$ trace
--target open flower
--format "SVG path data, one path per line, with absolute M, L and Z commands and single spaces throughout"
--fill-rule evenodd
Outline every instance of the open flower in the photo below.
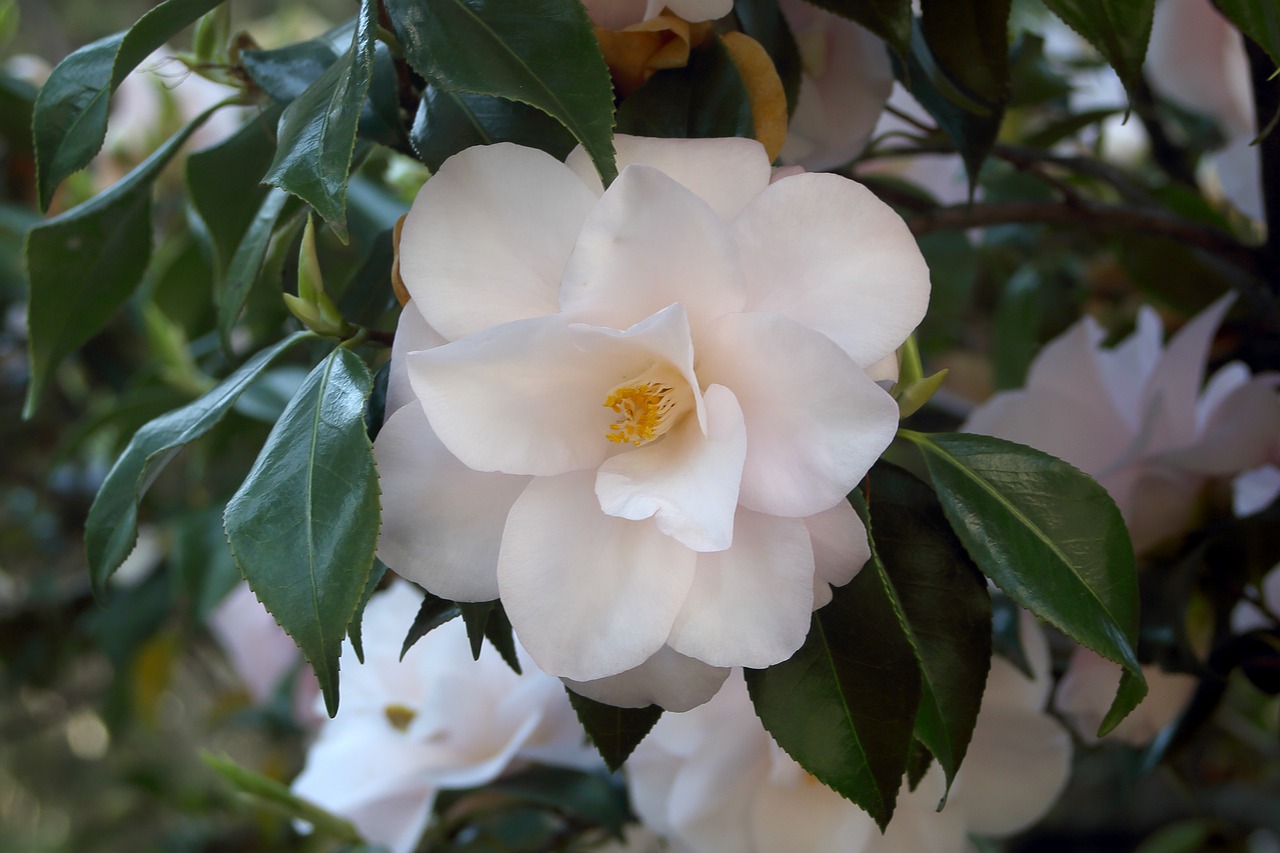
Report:
M 489 647 L 473 663 L 463 621 L 455 620 L 429 632 L 400 659 L 401 642 L 421 603 L 421 592 L 400 581 L 371 599 L 363 620 L 364 664 L 359 663 L 350 647 L 344 649 L 341 662 L 342 705 L 336 717 L 326 721 L 308 752 L 306 767 L 293 783 L 293 793 L 351 821 L 367 841 L 387 846 L 393 853 L 413 851 L 427 823 L 436 793 L 443 788 L 467 788 L 493 781 L 515 761 L 525 759 L 585 769 L 598 765 L 560 683 L 535 668 L 521 652 L 523 675 L 518 675 Z
M 737 675 L 707 704 L 687 713 L 664 716 L 627 762 L 629 788 L 635 810 L 645 824 L 668 839 L 671 849 L 680 853 L 718 853 L 729 850 L 751 853 L 823 853 L 837 850 L 894 853 L 965 851 L 969 834 L 1003 836 L 1021 830 L 1039 818 L 1060 794 L 1069 773 L 1071 742 L 1066 730 L 1043 710 L 1050 686 L 1048 649 L 1043 634 L 1026 613 L 1021 625 L 1024 648 L 1035 677 L 1029 679 L 1001 657 L 994 658 L 973 738 L 944 810 L 936 811 L 946 785 L 941 769 L 934 765 L 914 791 L 901 790 L 893 819 L 883 837 L 867 814 L 810 776 L 775 744 L 754 714 L 744 680 Z
M 845 497 L 889 443 L 897 426 L 897 405 L 864 371 L 893 352 L 923 316 L 929 290 L 927 268 L 904 222 L 862 186 L 836 175 L 800 174 L 773 181 L 762 146 L 745 139 L 665 140 L 619 137 L 620 175 L 606 191 L 580 150 L 562 164 L 543 153 L 509 144 L 472 148 L 450 159 L 425 186 L 405 220 L 399 254 L 401 275 L 411 296 L 397 334 L 386 423 L 374 446 L 385 500 L 379 554 L 391 567 L 443 597 L 466 602 L 501 598 L 517 634 L 538 665 L 601 701 L 685 709 L 708 699 L 733 665 L 763 667 L 787 659 L 805 639 L 811 611 L 857 572 L 868 555 L 865 532 Z

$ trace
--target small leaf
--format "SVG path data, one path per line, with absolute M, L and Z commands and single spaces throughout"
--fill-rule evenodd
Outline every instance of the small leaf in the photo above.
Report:
M 1116 71 L 1127 90 L 1132 91 L 1141 79 L 1141 71 L 1151 33 L 1154 14 L 1155 0 L 1044 0 L 1046 6 L 1101 53 L 1103 57 Z
M 991 109 L 998 109 L 1007 103 L 1011 95 L 1008 31 L 1008 22 L 1011 0 L 922 0 L 921 31 L 933 57 L 954 84 L 963 89 L 965 93 Z
M 611 80 L 587 13 L 580 0 L 386 0 L 385 4 L 409 64 L 430 83 L 445 91 L 496 96 L 534 106 L 561 122 L 584 147 L 606 186 L 618 175 L 612 143 L 613 97 Z
M 811 0 L 812 4 L 858 23 L 885 41 L 901 60 L 909 54 L 912 28 L 912 0 Z
M 313 370 L 270 434 L 249 475 L 228 504 L 223 523 L 236 561 L 258 598 L 297 644 L 315 671 L 331 717 L 338 708 L 338 664 L 343 638 L 362 598 L 373 563 L 380 522 L 379 493 L 371 446 L 364 428 L 363 410 L 373 379 L 362 359 L 341 346 Z
M 348 635 L 357 658 L 361 664 L 365 663 L 362 639 L 362 622 L 364 613 L 368 604 L 388 570 L 387 566 L 379 560 L 375 558 L 373 566 L 365 585 L 365 589 L 348 628 Z
M 1276 65 L 1280 65 L 1280 5 L 1272 0 L 1214 0 L 1215 7 L 1246 37 L 1252 40 L 1262 48 Z
M 663 709 L 655 704 L 642 708 L 621 708 L 591 700 L 566 688 L 570 702 L 587 734 L 611 771 L 618 770 L 663 714 Z
M 1118 693 L 1098 735 L 1111 730 L 1145 696 L 1146 688 L 1134 650 L 1139 626 L 1139 602 L 1133 552 L 1125 522 L 1107 492 L 1088 476 L 1055 457 L 1021 445 L 987 436 L 963 434 L 924 434 L 901 430 L 899 435 L 913 442 L 922 452 L 947 519 L 980 569 L 1016 602 L 1082 644 L 1126 668 Z
M 364 0 L 348 54 L 332 64 L 299 96 L 288 105 L 280 119 L 276 156 L 263 181 L 294 194 L 312 206 L 345 242 L 347 237 L 346 208 L 347 183 L 361 114 L 372 77 L 377 19 L 377 3 L 373 0 Z
M 870 478 L 869 527 L 876 560 L 882 565 L 896 610 L 904 622 L 922 674 L 922 696 L 914 734 L 945 771 L 949 787 L 965 755 L 982 701 L 992 648 L 991 602 L 984 579 L 949 526 L 933 491 L 909 473 L 886 462 L 874 467 Z
M 873 559 L 850 583 L 834 590 L 832 601 L 815 613 L 806 642 L 789 660 L 762 670 L 746 670 L 747 685 L 757 714 L 776 742 L 807 772 L 866 811 L 882 829 L 888 824 L 907 765 L 921 696 L 921 677 L 914 650 L 897 615 L 882 570 Z
M 216 106 L 196 117 L 137 167 L 102 194 L 29 230 L 25 248 L 30 285 L 28 313 L 30 378 L 23 417 L 31 417 L 58 362 L 92 337 L 129 298 L 147 267 L 151 251 L 150 191 L 152 182 L 185 141 L 214 113 Z
M 620 105 L 617 113 L 618 132 L 657 137 L 698 138 L 735 136 L 750 137 L 754 134 L 754 121 L 747 92 L 740 73 L 720 38 L 712 38 L 700 47 L 692 50 L 686 67 L 659 71 Z
M 574 147 L 574 139 L 567 129 L 552 117 L 527 104 L 487 95 L 450 92 L 428 85 L 423 94 L 410 133 L 411 142 L 421 162 L 434 172 L 449 157 L 472 145 L 512 142 L 545 151 L 562 161 Z
M 37 183 L 41 210 L 47 210 L 58 184 L 71 174 L 86 166 L 101 147 L 106 135 L 110 96 L 132 70 L 170 38 L 224 0 L 166 0 L 146 13 L 127 31 L 98 40 L 71 53 L 55 67 L 36 99 L 32 128 L 37 158 Z
M 163 469 L 185 445 L 203 436 L 221 420 L 248 386 L 279 356 L 298 342 L 315 338 L 311 333 L 299 332 L 258 353 L 212 390 L 196 400 L 151 421 L 138 430 L 106 476 L 89 511 L 85 527 L 85 539 L 91 585 L 100 597 L 104 592 L 107 580 L 133 549 L 137 534 L 137 504 Z
M 499 601 L 490 614 L 486 624 L 484 634 L 506 663 L 518 675 L 523 673 L 519 662 L 513 630 L 509 620 L 502 605 Z
M 289 788 L 276 780 L 238 764 L 229 758 L 218 757 L 208 752 L 202 752 L 201 758 L 203 762 L 237 790 L 282 809 L 288 815 L 310 824 L 316 832 L 345 843 L 354 844 L 361 842 L 360 835 L 351 823 L 292 793 Z
M 424 598 L 403 642 L 400 657 L 401 661 L 415 643 L 431 631 L 459 616 L 461 611 L 457 603 L 440 598 L 430 593 L 424 593 Z
M 458 607 L 464 619 L 473 660 L 478 660 L 481 652 L 484 637 L 489 618 L 497 602 L 497 600 L 481 602 L 459 602 Z

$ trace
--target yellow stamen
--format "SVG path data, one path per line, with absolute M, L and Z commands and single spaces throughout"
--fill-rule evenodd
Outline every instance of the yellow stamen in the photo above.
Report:
M 655 365 L 632 380 L 619 386 L 607 395 L 603 405 L 611 409 L 619 416 L 606 433 L 607 440 L 618 444 L 629 443 L 638 446 L 651 442 L 665 434 L 688 409 L 688 403 L 692 403 L 692 395 L 681 377 L 675 371 Z
M 388 722 L 397 730 L 403 732 L 407 731 L 409 727 L 416 715 L 414 710 L 398 704 L 389 705 L 384 708 L 384 714 Z

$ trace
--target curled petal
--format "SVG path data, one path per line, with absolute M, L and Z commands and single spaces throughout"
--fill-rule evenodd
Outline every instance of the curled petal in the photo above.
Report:
M 400 246 L 400 269 L 405 285 L 429 324 L 450 340 L 508 321 L 557 313 L 556 296 L 561 274 L 595 197 L 563 163 L 538 150 L 506 143 L 468 148 L 448 159 L 423 187 L 403 224 Z
M 393 414 L 378 435 L 374 449 L 382 495 L 383 519 L 377 554 L 392 570 L 444 598 L 462 601 L 489 601 L 498 597 L 496 569 L 500 542 L 508 511 L 529 482 L 530 477 L 478 472 L 463 465 L 437 438 L 420 406 L 406 406 Z
M 411 301 L 402 310 L 393 344 L 388 379 L 384 420 L 408 403 L 417 401 L 411 387 L 408 372 L 408 353 L 434 348 L 446 343 L 445 339 L 427 324 L 416 304 Z
M 712 666 L 678 653 L 669 646 L 664 646 L 640 666 L 614 676 L 587 682 L 564 680 L 574 692 L 600 702 L 624 708 L 642 708 L 654 703 L 669 711 L 682 712 L 704 704 L 720 689 L 731 670 Z
M 591 471 L 534 479 L 510 510 L 498 562 L 499 591 L 508 615 L 524 647 L 543 671 L 582 682 L 616 675 L 641 665 L 664 645 L 692 582 L 697 555 L 658 530 L 651 521 L 633 522 L 604 515 L 595 496 Z
M 1153 452 L 1183 448 L 1194 442 L 1197 422 L 1197 404 L 1204 378 L 1205 366 L 1213 339 L 1224 316 L 1234 301 L 1234 293 L 1228 293 L 1186 323 L 1169 342 L 1147 385 L 1143 399 L 1143 409 L 1159 407 L 1164 411 L 1156 418 L 1149 448 Z
M 784 316 L 773 314 L 733 314 L 719 318 L 712 326 L 705 345 L 700 348 L 699 376 L 704 383 L 722 384 L 734 392 L 744 412 L 748 442 L 739 503 L 750 509 L 767 514 L 800 518 L 820 513 L 843 500 L 892 440 L 898 425 L 898 405 L 828 338 Z

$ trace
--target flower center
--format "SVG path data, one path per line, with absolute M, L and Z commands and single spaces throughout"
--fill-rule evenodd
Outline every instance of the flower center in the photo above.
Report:
M 402 732 L 406 732 L 416 715 L 414 710 L 398 704 L 389 705 L 384 708 L 384 713 L 387 720 L 395 729 Z
M 638 376 L 617 387 L 607 395 L 603 405 L 619 415 L 606 434 L 608 440 L 617 444 L 630 443 L 639 447 L 665 435 L 688 410 L 693 401 L 693 396 L 682 376 L 668 366 L 654 365 Z

